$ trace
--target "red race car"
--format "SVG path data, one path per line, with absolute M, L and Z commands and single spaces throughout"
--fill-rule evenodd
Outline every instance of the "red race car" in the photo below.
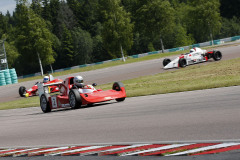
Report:
M 39 91 L 40 103 L 41 108 L 44 113 L 49 112 L 53 109 L 71 107 L 72 109 L 76 109 L 81 107 L 83 105 L 91 105 L 95 103 L 103 102 L 112 100 L 116 100 L 118 102 L 124 101 L 126 96 L 125 88 L 122 82 L 115 82 L 113 85 L 111 90 L 102 91 L 101 89 L 97 90 L 93 87 L 97 85 L 96 84 L 90 85 L 84 85 L 84 86 L 80 88 L 76 88 L 74 87 L 73 78 L 75 77 L 68 77 L 63 83 L 47 84 L 39 83 L 38 86 Z M 50 85 L 55 85 L 59 86 L 60 90 L 60 94 L 50 95 L 49 94 L 45 88 L 45 87 L 52 86 Z
M 42 82 L 36 82 L 36 84 L 31 88 L 27 90 L 26 91 L 26 87 L 22 86 L 19 89 L 19 95 L 22 97 L 29 97 L 38 95 L 38 87 L 37 85 Z M 64 81 L 60 79 L 54 79 L 52 75 L 48 75 L 50 76 L 45 76 L 43 82 L 45 82 L 43 83 L 47 85 L 50 84 L 61 83 Z M 48 92 L 53 93 L 53 92 L 57 92 L 59 91 L 59 87 L 57 86 L 50 86 L 46 88 L 44 88 L 48 90 Z

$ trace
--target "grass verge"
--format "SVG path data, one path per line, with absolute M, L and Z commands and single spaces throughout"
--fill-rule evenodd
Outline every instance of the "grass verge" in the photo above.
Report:
M 225 61 L 213 62 L 207 65 L 196 65 L 190 66 L 173 71 L 170 70 L 166 72 L 150 76 L 146 76 L 134 79 L 127 80 L 123 82 L 127 91 L 128 98 L 129 97 L 142 96 L 146 95 L 163 94 L 168 93 L 188 91 L 215 88 L 223 87 L 234 86 L 240 85 L 240 58 Z M 110 89 L 112 84 L 101 85 L 101 89 Z
M 181 68 L 173 71 L 169 70 L 167 72 L 154 75 L 150 76 L 145 76 L 133 79 L 123 81 L 127 92 L 127 96 L 130 97 L 149 95 L 170 93 L 197 90 L 215 88 L 222 87 L 235 86 L 240 85 L 240 58 L 235 59 L 210 63 L 207 65 L 196 65 L 188 66 L 185 68 Z M 23 98 L 19 100 L 9 102 L 1 103 L 0 106 L 0 110 L 5 109 L 22 108 L 35 106 L 39 106 L 39 97 L 32 97 L 30 98 Z M 100 88 L 104 90 L 111 89 L 112 83 L 110 84 L 100 85 L 96 88 Z
M 40 104 L 39 97 L 37 96 L 33 97 L 27 98 L 22 98 L 18 100 L 7 102 L 1 103 L 0 106 L 0 110 L 12 109 L 21 108 L 25 108 L 29 107 L 40 106 Z

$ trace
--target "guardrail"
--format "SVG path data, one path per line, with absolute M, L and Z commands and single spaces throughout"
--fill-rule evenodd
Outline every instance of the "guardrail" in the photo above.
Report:
M 179 51 L 183 50 L 187 50 L 191 48 L 198 47 L 203 47 L 210 46 L 212 45 L 212 41 L 208 41 L 208 42 L 199 43 L 188 46 L 179 47 L 175 48 L 169 49 L 164 50 L 165 53 Z M 107 60 L 105 61 L 88 64 L 86 64 L 70 67 L 55 70 L 52 72 L 58 72 L 75 69 L 77 68 L 81 68 L 85 67 L 90 66 L 107 63 L 110 62 L 115 61 L 122 60 L 122 58 L 115 58 L 117 59 Z M 240 40 L 240 36 L 233 36 L 235 37 L 231 37 L 222 39 L 215 40 L 213 41 L 214 45 L 219 45 L 224 43 L 233 41 Z M 156 51 L 139 54 L 128 56 L 129 57 L 134 58 L 138 58 L 154 54 L 157 54 L 162 53 L 162 50 L 158 50 L 160 51 Z M 20 79 L 37 76 L 41 75 L 41 73 L 40 72 L 36 73 L 27 75 L 19 76 L 18 79 Z M 50 71 L 49 72 L 50 74 Z

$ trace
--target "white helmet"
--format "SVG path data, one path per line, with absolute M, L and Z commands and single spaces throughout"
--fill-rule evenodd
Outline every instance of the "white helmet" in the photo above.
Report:
M 49 77 L 48 76 L 44 76 L 43 81 L 43 83 L 47 83 L 49 81 Z
M 75 85 L 79 86 L 82 85 L 83 85 L 83 77 L 81 76 L 77 76 L 75 77 L 74 77 L 73 81 Z
M 190 53 L 195 52 L 195 49 L 190 49 Z

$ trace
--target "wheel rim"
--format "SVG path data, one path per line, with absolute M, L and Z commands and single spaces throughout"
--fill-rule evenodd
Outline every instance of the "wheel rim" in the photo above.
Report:
M 48 87 L 44 87 L 44 89 L 45 93 L 49 93 L 49 91 Z
M 43 95 L 41 98 L 41 106 L 42 110 L 44 110 L 45 111 L 47 107 L 47 101 L 45 97 Z
M 74 96 L 73 92 L 70 92 L 69 96 L 70 106 L 73 107 L 74 107 L 76 103 L 75 98 L 75 94 Z
M 219 52 L 217 55 L 217 59 L 220 59 L 221 58 L 221 54 Z

